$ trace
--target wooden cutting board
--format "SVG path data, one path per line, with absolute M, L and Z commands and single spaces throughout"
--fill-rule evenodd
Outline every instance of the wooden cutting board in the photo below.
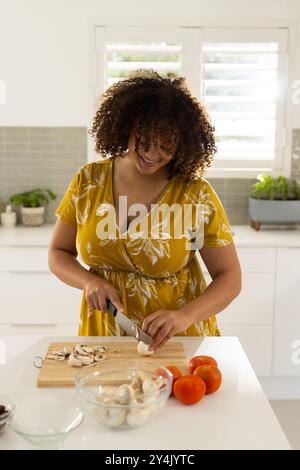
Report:
M 138 359 L 142 360 L 147 358 L 155 361 L 159 364 L 164 366 L 171 365 L 175 365 L 179 367 L 184 374 L 188 372 L 188 366 L 182 342 L 170 341 L 166 344 L 157 352 L 152 355 L 145 358 L 137 352 L 137 341 L 127 342 L 87 342 L 89 346 L 101 345 L 109 348 L 105 353 L 107 359 Z M 73 387 L 75 384 L 75 377 L 79 371 L 84 368 L 93 366 L 73 367 L 69 366 L 67 360 L 59 362 L 52 359 L 45 358 L 37 378 L 37 387 Z M 50 354 L 55 350 L 59 350 L 66 346 L 73 346 L 77 344 L 76 342 L 58 342 L 49 344 L 46 356 Z

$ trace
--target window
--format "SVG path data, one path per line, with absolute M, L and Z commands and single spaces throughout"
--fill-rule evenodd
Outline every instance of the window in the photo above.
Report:
M 213 176 L 236 175 L 254 176 L 260 171 L 268 172 L 277 171 L 287 175 L 289 164 L 286 158 L 288 151 L 285 145 L 287 70 L 288 28 L 242 29 L 233 28 L 219 29 L 198 26 L 161 28 L 157 27 L 123 27 L 97 26 L 95 39 L 96 49 L 96 67 L 95 98 L 110 85 L 127 77 L 130 71 L 140 68 L 152 68 L 164 74 L 169 71 L 180 73 L 186 76 L 193 91 L 206 106 L 216 130 L 216 138 L 218 150 L 212 170 Z
M 121 79 L 127 78 L 130 72 L 139 68 L 149 68 L 157 70 L 159 73 L 164 74 L 171 72 L 179 73 L 181 71 L 182 53 L 180 44 L 175 44 L 163 42 L 141 43 L 131 43 L 125 44 L 112 42 L 105 45 L 106 53 L 106 59 L 105 82 L 107 87 Z
M 208 110 L 216 129 L 216 136 L 218 151 L 215 167 L 226 169 L 252 169 L 256 171 L 270 171 L 283 168 L 285 122 L 284 107 L 284 92 L 286 88 L 286 31 L 278 30 L 205 30 L 202 35 L 201 48 L 201 64 L 200 95 Z

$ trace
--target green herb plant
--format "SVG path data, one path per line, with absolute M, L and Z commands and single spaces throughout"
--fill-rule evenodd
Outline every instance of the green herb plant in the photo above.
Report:
M 10 203 L 16 206 L 31 207 L 41 207 L 46 205 L 52 200 L 56 200 L 56 195 L 51 191 L 47 189 L 41 189 L 37 188 L 30 191 L 16 194 L 12 195 L 9 199 Z
M 291 200 L 300 199 L 300 185 L 294 180 L 289 180 L 283 176 L 281 176 L 274 178 L 269 175 L 258 175 L 257 179 L 258 181 L 252 185 L 251 192 L 251 197 L 256 199 L 279 200 Z

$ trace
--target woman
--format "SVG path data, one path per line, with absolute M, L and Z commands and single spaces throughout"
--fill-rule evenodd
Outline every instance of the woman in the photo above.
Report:
M 83 290 L 78 335 L 120 335 L 126 333 L 120 331 L 112 315 L 106 311 L 108 299 L 139 325 L 153 338 L 152 349 L 157 350 L 174 335 L 220 335 L 215 316 L 231 303 L 241 290 L 241 272 L 227 217 L 219 199 L 210 185 L 203 177 L 204 171 L 210 164 L 216 151 L 213 128 L 204 107 L 191 93 L 184 79 L 171 73 L 164 77 L 151 70 L 138 70 L 128 78 L 113 85 L 103 94 L 90 131 L 96 142 L 95 150 L 102 156 L 101 160 L 84 165 L 73 178 L 55 213 L 57 217 L 49 251 L 49 266 L 51 271 L 65 283 Z M 212 278 L 211 284 L 207 287 L 196 256 L 198 250 Z M 159 216 L 161 207 L 179 209 L 175 211 Z M 84 268 L 76 259 L 78 253 L 89 269 Z

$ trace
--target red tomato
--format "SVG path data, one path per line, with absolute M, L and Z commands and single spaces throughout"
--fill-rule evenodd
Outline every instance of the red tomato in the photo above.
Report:
M 213 358 L 208 356 L 200 355 L 198 356 L 194 356 L 189 362 L 189 372 L 192 374 L 196 367 L 197 367 L 204 364 L 210 364 L 217 367 L 218 366 L 216 360 Z
M 179 378 L 175 381 L 174 388 L 174 395 L 178 400 L 187 405 L 190 405 L 198 402 L 202 399 L 205 394 L 206 390 L 206 386 L 204 381 L 200 377 L 192 375 L 186 375 L 188 376 L 183 376 Z
M 219 369 L 215 366 L 208 364 L 204 364 L 200 366 L 199 366 L 194 370 L 193 374 L 202 378 L 206 385 L 206 394 L 214 393 L 216 391 L 220 388 L 222 381 L 222 375 Z

